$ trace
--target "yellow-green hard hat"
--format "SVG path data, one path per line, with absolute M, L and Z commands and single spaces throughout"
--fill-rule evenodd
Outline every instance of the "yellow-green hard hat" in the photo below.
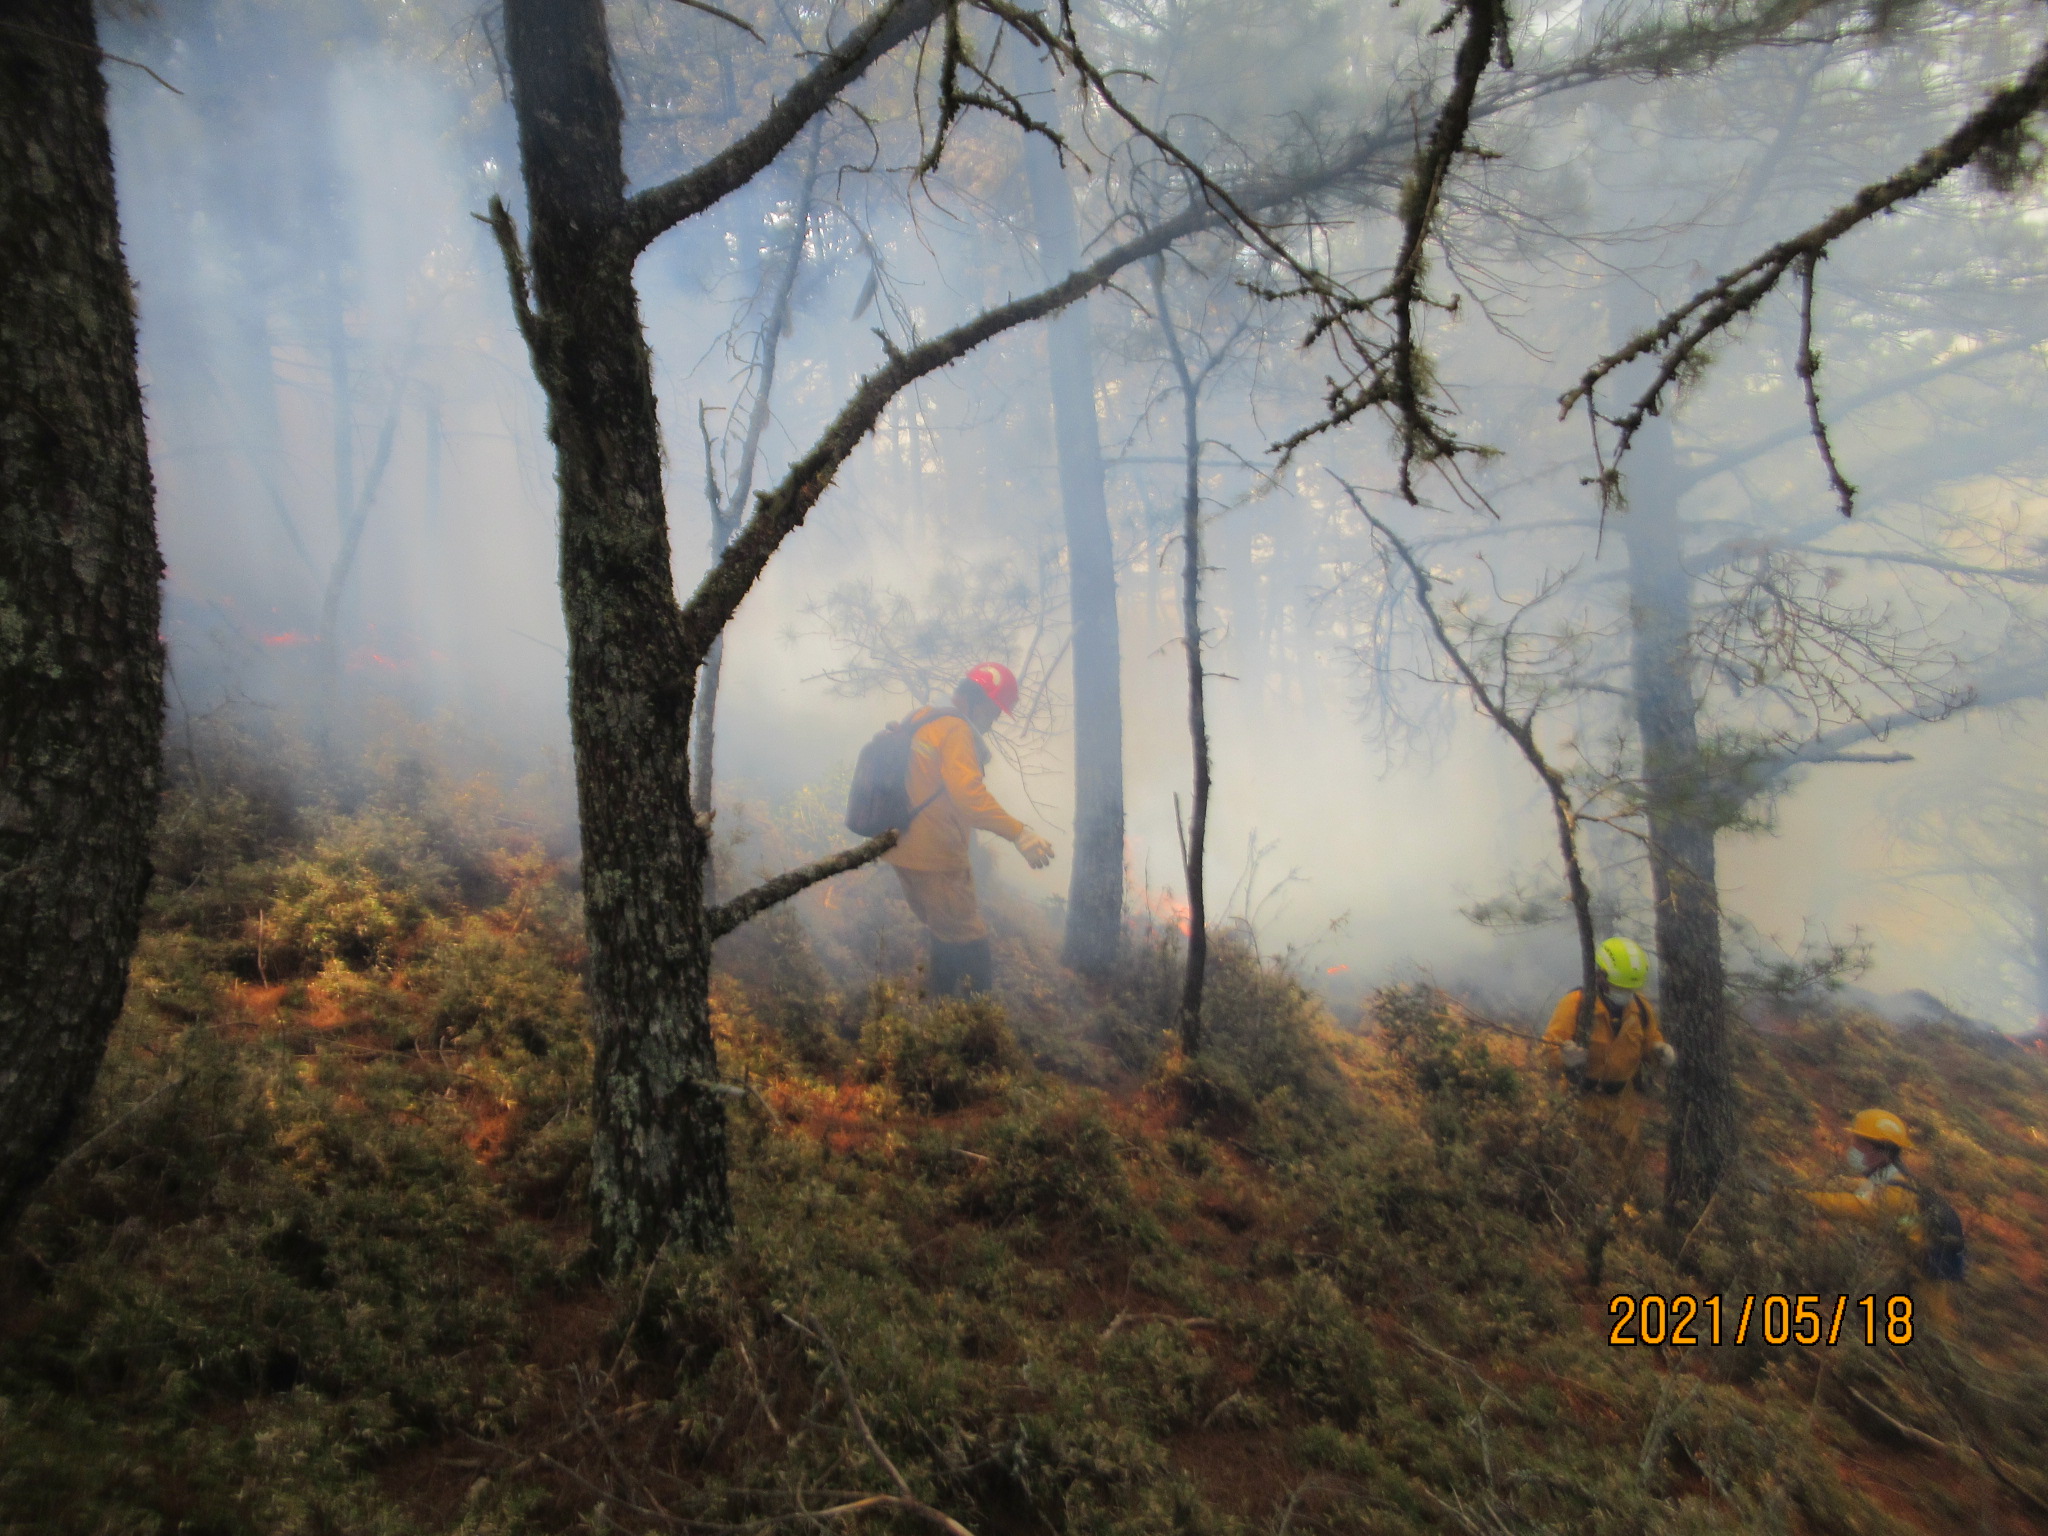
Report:
M 1646 954 L 1637 942 L 1624 937 L 1613 937 L 1603 942 L 1596 951 L 1596 961 L 1610 984 L 1619 990 L 1632 991 L 1639 990 L 1647 980 L 1649 964 Z

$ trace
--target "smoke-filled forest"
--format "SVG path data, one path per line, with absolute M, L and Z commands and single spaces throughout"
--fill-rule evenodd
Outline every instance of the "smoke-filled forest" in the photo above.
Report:
M 2048 29 L 2035 5 L 1899 0 L 1058 0 L 9 0 L 0 7 L 0 1536 L 541 1536 L 1324 1536 L 2048 1531 Z

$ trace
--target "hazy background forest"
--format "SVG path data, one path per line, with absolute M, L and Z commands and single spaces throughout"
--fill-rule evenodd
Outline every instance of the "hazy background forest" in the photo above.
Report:
M 482 207 L 519 182 L 491 15 L 463 3 L 282 5 L 171 3 L 109 21 L 106 47 L 157 72 L 111 66 L 112 116 L 166 557 L 174 754 L 216 729 L 263 737 L 314 774 L 402 742 L 456 774 L 486 767 L 533 790 L 572 836 L 550 453 Z M 1843 521 L 1803 424 L 1790 293 L 1772 299 L 1667 417 L 1716 658 L 1705 714 L 1713 728 L 1802 742 L 1871 719 L 1899 726 L 1860 751 L 1905 762 L 1816 765 L 1785 775 L 1722 848 L 1724 905 L 1762 964 L 1830 943 L 1868 943 L 1872 990 L 1921 988 L 2006 1029 L 2031 1024 L 2047 985 L 2037 706 L 1987 703 L 2048 688 L 2041 642 L 2041 204 L 1964 177 L 1846 240 L 1821 267 L 1814 324 L 1836 451 L 1861 500 Z M 1449 196 L 1430 347 L 1462 436 L 1499 452 L 1392 516 L 1482 629 L 1555 584 L 1525 626 L 1547 734 L 1591 783 L 1628 751 L 1617 689 L 1627 593 L 1618 538 L 1601 517 L 1584 414 L 1559 421 L 1556 398 L 1587 364 L 1666 306 L 1933 143 L 2033 46 L 2030 12 L 1992 7 L 1915 17 L 1877 38 L 1734 52 L 1704 73 L 1545 91 L 1485 122 Z M 1386 430 L 1368 419 L 1309 441 L 1283 465 L 1270 447 L 1318 415 L 1326 360 L 1291 307 L 1248 295 L 1242 251 L 1196 239 L 1167 259 L 1163 291 L 1197 352 L 1225 351 L 1201 398 L 1215 788 L 1210 898 L 1338 990 L 1422 974 L 1539 1008 L 1575 975 L 1568 923 L 1519 928 L 1531 902 L 1560 918 L 1554 844 L 1537 781 L 1462 695 L 1421 674 L 1436 665 L 1337 478 L 1382 493 L 1394 483 Z M 1012 661 L 1032 703 L 997 787 L 1067 848 L 1073 821 L 1064 562 L 1043 331 L 1022 328 L 905 392 L 746 602 L 724 648 L 718 803 L 763 815 L 802 792 L 834 801 L 864 737 L 985 653 Z M 752 186 L 661 243 L 639 269 L 662 406 L 678 583 L 692 586 L 709 550 L 704 442 L 731 490 L 798 212 L 804 223 L 755 479 L 767 485 L 877 355 L 872 326 L 926 335 L 973 305 L 1036 285 L 1040 250 L 1019 137 L 1000 125 L 967 132 L 937 175 L 908 183 L 897 142 L 840 113 Z M 1188 775 L 1177 605 L 1181 419 L 1144 272 L 1088 304 L 1120 598 L 1130 874 L 1169 921 L 1180 887 L 1174 813 Z M 1297 5 L 1108 7 L 1091 21 L 1146 79 L 1132 95 L 1152 119 L 1253 150 L 1390 112 L 1383 82 L 1447 48 L 1427 10 Z M 715 17 L 650 0 L 615 16 L 632 167 L 649 174 L 701 154 L 764 100 L 777 52 Z M 1561 5 L 1516 17 L 1523 76 L 1629 11 Z M 1589 829 L 1601 901 L 1642 928 L 1642 865 L 1628 830 Z M 1773 643 L 1790 613 L 1851 638 L 1832 659 Z M 1111 177 L 1071 173 L 1084 242 L 1108 220 Z M 1333 230 L 1339 262 L 1384 259 L 1369 219 Z M 1047 901 L 1064 895 L 1066 865 L 1000 877 Z

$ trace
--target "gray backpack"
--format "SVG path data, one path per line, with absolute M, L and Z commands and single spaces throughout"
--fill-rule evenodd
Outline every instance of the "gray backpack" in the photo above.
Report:
M 921 804 L 913 807 L 908 796 L 907 781 L 916 731 L 940 717 L 964 718 L 955 709 L 939 708 L 912 723 L 915 713 L 882 729 L 863 747 L 855 766 L 845 820 L 848 829 L 861 837 L 874 837 L 891 830 L 906 831 L 917 816 L 944 794 L 943 786 Z

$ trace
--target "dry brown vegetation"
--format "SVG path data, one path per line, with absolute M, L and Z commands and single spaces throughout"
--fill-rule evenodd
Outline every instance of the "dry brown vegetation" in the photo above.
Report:
M 573 869 L 492 786 L 391 769 L 346 802 L 301 803 L 259 772 L 219 765 L 174 793 L 160 834 L 152 915 L 89 1135 L 46 1190 L 0 1274 L 0 1527 L 8 1533 L 685 1531 L 957 1523 L 972 1532 L 1862 1532 L 2048 1529 L 2036 1449 L 2048 1425 L 2041 1272 L 2048 1245 L 2048 1064 L 1985 1038 L 1819 1011 L 1743 1037 L 1751 1152 L 1682 1246 L 1624 1208 L 1591 1288 L 1584 1257 L 1613 1185 L 1574 1135 L 1573 1109 L 1508 1041 L 1423 990 L 1383 992 L 1366 1021 L 1336 1020 L 1280 967 L 1233 941 L 1216 946 L 1207 1000 L 1210 1052 L 1191 1064 L 1170 1049 L 1178 986 L 1171 935 L 1139 945 L 1114 986 L 1087 991 L 1058 969 L 1050 923 L 1002 902 L 1005 993 L 997 1003 L 921 999 L 900 912 L 882 878 L 864 874 L 726 940 L 716 1015 L 735 1131 L 739 1238 L 723 1254 L 673 1257 L 605 1284 L 585 1259 L 588 1070 Z M 1885 1283 L 1884 1255 L 1809 1219 L 1785 1184 L 1829 1177 L 1844 1112 L 1889 1101 L 1924 1134 L 1924 1168 L 1970 1222 L 1975 1268 L 1957 1337 L 1904 1348 L 1611 1349 L 1604 1306 L 1611 1292 L 1861 1291 Z M 732 868 L 802 852 L 826 831 L 822 801 L 801 799 L 726 848 Z

